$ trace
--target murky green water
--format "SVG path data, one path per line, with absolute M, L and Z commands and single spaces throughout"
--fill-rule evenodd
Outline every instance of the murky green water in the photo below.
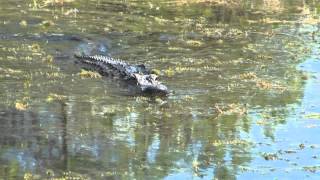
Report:
M 320 4 L 315 1 L 290 0 L 257 1 L 244 1 L 239 4 L 220 4 L 198 1 L 186 3 L 182 1 L 116 1 L 98 0 L 55 3 L 33 0 L 16 0 L 12 1 L 1 1 L 0 12 L 0 179 L 48 179 L 52 178 L 107 179 L 320 179 L 320 141 L 317 136 L 320 128 L 320 99 L 318 94 L 320 87 L 319 14 Z M 134 63 L 143 63 L 160 72 L 161 81 L 173 92 L 168 98 L 156 98 L 131 95 L 127 86 L 111 78 L 87 78 L 80 75 L 81 69 L 73 57 L 74 50 L 82 43 L 78 39 L 89 39 L 94 42 L 105 44 L 110 55 Z

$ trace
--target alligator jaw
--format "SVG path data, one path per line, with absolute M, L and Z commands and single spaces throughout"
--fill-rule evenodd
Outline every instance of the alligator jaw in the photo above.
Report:
M 162 96 L 164 96 L 168 95 L 169 92 L 167 87 L 165 85 L 161 84 L 155 87 L 156 86 L 141 86 L 141 89 L 143 93 L 150 94 L 154 94 Z

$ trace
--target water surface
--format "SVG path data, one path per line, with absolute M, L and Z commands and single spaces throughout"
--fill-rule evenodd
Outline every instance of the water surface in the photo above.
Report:
M 126 1 L 122 2 L 105 0 L 89 1 L 28 1 L 17 0 L 1 2 L 0 11 L 0 179 L 42 179 L 59 178 L 102 179 L 320 179 L 319 150 L 320 142 L 317 136 L 320 126 L 320 99 L 318 95 L 320 73 L 319 48 L 319 23 L 318 16 L 320 5 L 314 1 L 244 1 L 240 3 L 221 4 L 208 1 Z M 151 97 L 130 94 L 130 89 L 116 80 L 108 77 L 90 78 L 82 76 L 80 67 L 72 56 L 84 39 L 105 45 L 107 54 L 134 64 L 144 63 L 158 73 L 161 79 L 172 92 L 167 98 Z

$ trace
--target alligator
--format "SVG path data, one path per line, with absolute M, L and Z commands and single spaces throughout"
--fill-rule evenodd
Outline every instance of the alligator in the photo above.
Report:
M 114 76 L 115 74 L 120 77 L 127 82 L 136 85 L 139 91 L 144 94 L 159 95 L 168 95 L 169 92 L 167 87 L 160 82 L 157 75 L 152 73 L 149 69 L 146 68 L 144 64 L 136 65 L 131 65 L 119 59 L 115 59 L 109 56 L 101 55 L 89 55 L 75 54 L 74 56 L 82 63 L 89 65 L 103 76 Z

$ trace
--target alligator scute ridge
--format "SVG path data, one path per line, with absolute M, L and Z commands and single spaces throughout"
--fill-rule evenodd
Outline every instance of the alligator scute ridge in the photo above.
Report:
M 131 65 L 119 59 L 115 59 L 109 56 L 95 55 L 91 56 L 87 55 L 79 55 L 75 54 L 74 56 L 82 63 L 91 65 L 95 67 L 94 69 L 98 71 L 102 75 L 110 75 L 112 71 L 113 73 L 116 72 L 125 80 L 134 82 L 142 93 L 160 95 L 166 95 L 169 93 L 168 88 L 164 85 L 157 79 L 157 75 L 151 73 L 143 64 L 139 65 Z

